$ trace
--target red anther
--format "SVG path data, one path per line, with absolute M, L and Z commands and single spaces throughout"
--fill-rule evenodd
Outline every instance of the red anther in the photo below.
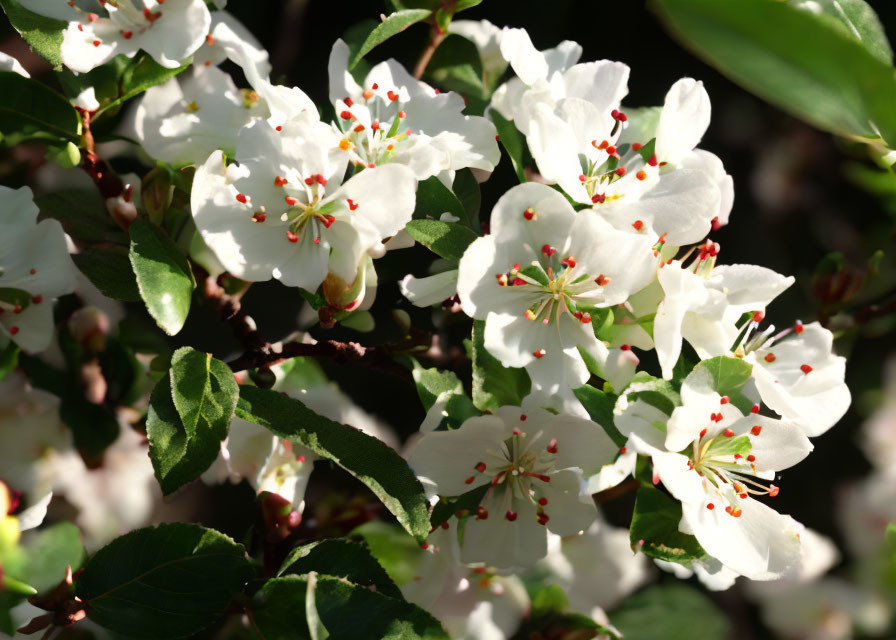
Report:
M 211 60 L 206 60 L 203 64 L 208 67 L 209 66 L 211 66 L 212 62 Z
M 351 112 L 347 110 L 343 110 L 340 114 L 340 117 L 345 120 L 353 120 L 355 117 Z
M 327 181 L 323 176 L 322 174 L 317 174 L 313 176 L 315 180 L 318 184 L 322 186 L 326 186 L 327 182 Z
M 526 220 L 530 221 L 534 219 L 536 214 L 535 213 L 534 209 L 530 207 L 525 210 L 524 209 L 523 216 Z
M 247 198 L 245 194 L 239 193 L 235 195 L 235 197 L 237 201 L 243 204 L 247 204 Z
M 353 129 L 354 132 L 362 132 L 365 128 L 363 124 L 357 124 Z
M 643 144 L 639 143 L 636 142 L 632 144 L 632 150 L 637 151 L 638 151 L 642 148 Z
M 730 398 L 727 396 L 722 396 L 720 399 L 720 404 L 727 404 L 730 402 Z
M 593 203 L 601 203 L 601 204 L 605 202 L 605 194 L 594 194 L 591 199 Z
M 730 506 L 726 506 L 725 510 L 727 514 L 732 514 L 733 510 L 733 507 L 729 505 Z
M 636 174 L 637 179 L 642 181 L 646 179 L 647 175 L 645 171 L 641 170 L 639 170 Z
M 13 313 L 16 314 L 17 314 L 21 313 L 22 309 L 21 305 L 16 304 L 13 309 Z
M 557 448 L 558 442 L 557 438 L 552 438 L 549 442 L 546 448 L 547 452 L 554 454 L 557 453 L 558 447 Z
M 376 131 L 380 129 L 380 124 L 378 120 L 374 120 L 371 124 L 371 130 Z
M 484 507 L 480 506 L 477 508 L 477 512 L 476 519 L 479 520 L 483 520 L 488 518 L 488 511 Z
M 32 268 L 29 271 L 30 274 L 32 275 L 36 274 L 36 269 Z
M 759 425 L 754 425 L 751 429 L 751 434 L 755 436 L 761 435 L 760 434 L 763 428 Z
M 556 249 L 550 245 L 548 244 L 544 244 L 541 248 L 541 252 L 545 255 L 549 257 L 553 255 L 556 251 Z
M 486 468 L 487 468 L 485 463 L 483 462 L 478 462 L 474 467 L 477 471 L 481 473 L 485 472 Z
M 742 458 L 744 457 L 740 454 L 734 454 L 734 459 L 737 460 Z
M 748 494 L 746 493 L 740 493 L 739 496 L 742 499 L 746 499 L 748 496 Z
M 294 243 L 298 242 L 299 236 L 293 232 L 291 231 L 286 231 L 286 236 L 289 242 Z
M 655 154 L 653 155 L 652 155 L 648 161 L 649 166 L 657 166 L 658 162 Z
M 532 355 L 537 359 L 539 359 L 545 356 L 547 352 L 543 349 L 539 349 L 535 351 L 534 351 Z
M 509 510 L 505 513 L 505 517 L 507 520 L 512 522 L 516 520 L 518 514 L 513 511 Z
M 698 437 L 702 439 L 706 434 L 707 432 L 707 429 L 705 428 L 701 430 Z
M 101 41 L 99 40 L 95 40 L 92 42 L 93 46 L 98 47 L 101 45 Z
M 10 327 L 9 332 L 12 335 L 16 335 L 19 331 L 19 327 L 17 326 L 12 326 L 14 327 Z
M 275 129 L 276 131 L 281 132 L 282 130 L 282 125 L 278 125 Z
M 258 223 L 264 222 L 266 220 L 266 216 L 264 212 L 258 211 L 253 214 L 252 218 L 251 218 L 253 222 Z
M 713 218 L 711 222 L 711 226 L 713 231 L 717 231 L 722 226 L 719 220 L 718 216 L 717 216 Z
M 33 296 L 31 299 L 33 304 L 38 304 L 42 303 L 43 299 L 43 296 L 39 294 L 40 295 Z
M 793 328 L 794 332 L 798 334 L 800 334 L 804 331 L 804 327 L 802 322 L 798 320 L 795 324 Z
M 306 178 L 305 177 L 304 181 L 306 185 L 310 186 L 314 184 L 315 180 L 314 176 L 310 176 Z
M 806 364 L 800 365 L 800 369 L 804 374 L 808 374 L 813 371 L 813 369 L 810 365 Z
M 523 434 L 522 433 L 518 428 L 514 428 L 512 431 L 513 435 L 519 436 Z
M 370 163 L 366 166 L 371 169 L 376 167 L 376 164 L 374 163 Z
M 760 407 L 758 403 L 756 404 L 754 404 L 751 409 L 751 413 L 756 414 L 758 414 L 760 410 Z
M 329 228 L 336 220 L 333 215 L 325 215 L 321 217 L 321 222 L 324 224 L 325 228 Z
M 618 167 L 614 172 L 617 176 L 621 177 L 625 175 L 626 171 L 625 167 Z
M 387 97 L 393 102 L 399 99 L 399 95 L 395 93 L 395 92 L 391 90 L 387 92 Z
M 731 428 L 726 428 L 724 432 L 723 432 L 726 437 L 732 437 L 734 434 L 733 430 L 729 429 Z
M 755 455 L 751 454 L 746 457 L 747 461 L 752 463 L 753 462 L 755 461 Z
M 372 98 L 375 94 L 373 90 L 369 88 L 364 90 L 362 95 L 365 100 L 368 100 Z
M 423 550 L 427 550 L 429 547 L 430 546 L 429 543 L 425 542 L 424 542 L 420 545 Z
M 627 344 L 624 344 L 620 346 L 620 350 L 625 351 L 629 351 L 631 350 L 631 346 Z
M 763 357 L 765 361 L 770 363 L 775 361 L 776 360 L 776 356 L 772 353 L 770 352 Z
M 520 417 L 520 421 L 524 422 L 525 421 L 527 420 L 527 415 L 525 414 L 521 414 Z
M 600 286 L 604 286 L 608 284 L 609 282 L 609 278 L 602 274 L 599 274 L 597 278 L 594 279 L 594 282 Z
M 612 145 L 609 145 L 606 149 L 606 153 L 611 156 L 616 155 L 617 151 L 616 147 Z
M 639 220 L 636 220 L 632 225 L 635 230 L 639 231 L 643 229 L 644 225 L 643 221 Z
M 708 503 L 706 507 L 709 510 L 713 510 L 715 507 L 716 506 L 712 503 Z
M 347 202 L 349 207 L 351 211 L 355 211 L 358 208 L 359 204 L 355 202 L 351 199 L 347 199 Z
M 378 89 L 378 85 L 377 83 L 373 83 L 372 87 L 370 87 L 374 90 L 376 90 Z
M 287 205 L 291 206 L 295 206 L 297 204 L 298 200 L 294 197 L 290 196 L 286 196 L 284 199 Z
M 764 312 L 760 311 L 755 311 L 752 316 L 752 320 L 757 323 L 762 321 L 764 318 Z
M 284 185 L 288 183 L 288 180 L 279 176 L 277 176 L 274 180 L 274 185 L 278 187 L 284 186 Z
M 722 414 L 720 413 L 712 413 L 710 417 L 711 420 L 715 422 L 720 422 L 723 418 Z
M 402 110 L 403 111 L 399 111 L 398 116 L 399 118 L 403 119 L 407 117 L 407 113 L 406 112 Z
M 619 453 L 620 455 L 624 455 L 627 451 L 627 447 L 624 446 L 619 449 Z
M 612 119 L 623 122 L 627 121 L 627 117 L 625 113 L 617 110 L 613 110 L 610 115 L 614 118 Z
M 132 31 L 126 31 L 122 30 L 120 33 L 125 39 L 129 39 L 132 37 L 133 33 Z
M 574 315 L 578 320 L 584 324 L 590 323 L 592 320 L 590 313 L 586 312 L 577 311 Z
M 444 522 L 440 525 L 442 529 L 446 530 L 450 528 L 450 526 L 448 522 Z
M 475 481 L 475 477 L 474 476 L 470 476 L 464 481 L 466 485 L 467 484 L 471 484 Z
M 543 497 L 542 497 L 538 499 L 538 504 L 542 506 L 545 506 L 548 502 L 547 498 Z
M 570 256 L 560 261 L 562 265 L 571 269 L 575 267 L 577 263 L 575 257 Z
M 769 486 L 768 495 L 771 497 L 776 497 L 779 493 L 780 492 L 780 488 L 773 484 Z
M 93 13 L 88 13 L 88 20 L 91 22 L 96 22 L 99 20 L 99 16 L 97 14 Z
M 542 514 L 538 516 L 538 523 L 542 525 L 546 525 L 550 518 L 546 514 Z
M 317 237 L 313 239 L 313 242 L 316 244 L 320 244 L 320 239 L 321 238 Z
M 213 46 L 215 43 L 215 38 L 210 34 L 206 36 L 206 42 L 209 46 Z
M 579 180 L 582 182 L 586 182 L 588 177 L 583 174 L 580 174 L 579 176 Z
M 344 104 L 348 107 L 352 107 L 354 103 L 351 97 L 346 96 L 343 100 Z
M 512 282 L 512 286 L 519 286 L 523 285 L 528 284 L 526 281 L 520 278 L 514 278 Z

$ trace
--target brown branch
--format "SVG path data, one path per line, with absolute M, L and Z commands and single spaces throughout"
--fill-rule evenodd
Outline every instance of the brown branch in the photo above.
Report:
M 126 231 L 136 217 L 137 211 L 131 200 L 130 188 L 126 188 L 119 176 L 112 171 L 107 162 L 98 156 L 95 151 L 95 143 L 91 129 L 92 112 L 80 108 L 76 108 L 81 117 L 83 132 L 83 159 L 81 167 L 91 178 L 98 189 L 110 213 L 117 223 Z
M 439 28 L 437 24 L 433 23 L 431 30 L 429 43 L 422 53 L 415 66 L 413 74 L 414 78 L 421 79 L 429 63 L 437 48 L 447 36 L 447 33 Z

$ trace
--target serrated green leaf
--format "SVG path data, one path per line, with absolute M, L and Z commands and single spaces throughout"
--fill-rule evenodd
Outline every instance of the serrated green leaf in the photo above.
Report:
M 654 0 L 653 5 L 669 29 L 707 62 L 753 93 L 813 125 L 840 135 L 874 136 L 877 130 L 892 148 L 896 145 L 896 76 L 891 65 L 875 55 L 836 18 L 775 0 L 744 0 L 721 3 L 716 0 Z
M 453 394 L 463 394 L 463 386 L 456 374 L 451 371 L 441 371 L 435 368 L 425 368 L 412 358 L 413 368 L 412 373 L 417 389 L 418 394 L 425 410 L 429 411 L 440 395 L 444 393 Z
M 506 119 L 495 109 L 490 109 L 490 117 L 498 132 L 499 137 L 499 141 L 504 148 L 510 158 L 515 172 L 520 183 L 526 182 L 525 167 L 523 163 L 523 159 L 525 140 L 512 121 Z
M 93 556 L 76 582 L 77 594 L 85 602 L 88 618 L 104 628 L 131 638 L 180 638 L 192 636 L 216 621 L 227 609 L 232 599 L 253 575 L 253 569 L 246 557 L 243 547 L 219 532 L 192 524 L 172 523 L 137 530 L 116 539 Z
M 682 511 L 680 503 L 654 487 L 642 486 L 638 491 L 630 528 L 630 540 L 633 548 L 637 548 L 643 540 L 641 551 L 647 556 L 667 561 L 686 564 L 695 559 L 703 558 L 706 554 L 694 536 L 679 531 L 679 523 L 682 517 Z
M 472 339 L 468 347 L 473 369 L 472 375 L 473 383 L 472 391 L 473 403 L 478 409 L 485 411 L 494 411 L 505 405 L 520 405 L 524 397 L 528 395 L 531 389 L 531 382 L 525 370 L 505 367 L 484 348 L 485 321 L 474 321 Z
M 660 638 L 698 638 L 702 640 L 724 640 L 732 637 L 730 625 L 724 614 L 705 596 L 695 589 L 679 584 L 655 585 L 626 599 L 611 615 L 611 622 L 621 633 L 624 640 L 656 640 Z
M 297 547 L 291 551 L 283 563 L 277 575 L 300 575 L 315 572 L 345 579 L 356 584 L 372 588 L 386 596 L 404 600 L 401 592 L 364 543 L 343 539 L 329 539 Z
M 405 585 L 413 580 L 416 574 L 416 568 L 419 555 L 423 552 L 418 542 L 405 531 L 396 525 L 380 521 L 370 521 L 354 529 L 350 535 L 354 537 L 360 537 L 365 541 L 371 553 L 386 571 L 394 583 L 399 586 Z
M 413 220 L 430 219 L 439 219 L 444 213 L 448 213 L 462 220 L 466 219 L 466 213 L 463 206 L 454 193 L 443 184 L 434 176 L 423 181 L 419 182 L 416 197 L 416 203 Z
M 0 93 L 4 96 L 0 104 L 0 133 L 4 139 L 8 137 L 17 142 L 22 140 L 39 139 L 54 144 L 61 144 L 78 141 L 80 121 L 77 113 L 67 99 L 44 84 L 11 71 L 0 71 Z
M 47 60 L 56 70 L 61 68 L 60 48 L 63 40 L 63 31 L 68 26 L 66 22 L 46 17 L 32 12 L 26 9 L 16 0 L 0 0 L 0 3 L 10 22 L 28 44 L 33 51 Z
M 790 0 L 790 4 L 802 10 L 815 12 L 819 10 L 838 21 L 844 28 L 844 33 L 855 38 L 863 44 L 868 51 L 884 62 L 890 64 L 892 60 L 892 50 L 886 36 L 882 23 L 870 5 L 863 0 L 814 0 L 811 4 Z
M 114 247 L 104 248 L 88 247 L 71 256 L 80 271 L 107 297 L 130 302 L 139 302 L 141 299 L 135 275 L 130 262 L 127 251 L 122 247 Z
M 282 438 L 293 438 L 322 457 L 331 460 L 354 476 L 371 489 L 408 532 L 423 541 L 430 531 L 427 503 L 422 486 L 404 459 L 381 441 L 360 431 L 316 414 L 299 401 L 272 390 L 241 385 L 236 415 L 243 419 L 260 425 Z
M 170 335 L 175 335 L 182 328 L 190 309 L 192 292 L 196 285 L 188 261 L 168 236 L 160 229 L 144 218 L 139 218 L 130 227 L 131 246 L 129 256 L 136 279 L 139 291 L 150 313 L 162 329 Z
M 349 61 L 348 67 L 349 71 L 354 68 L 356 64 L 374 48 L 388 39 L 396 35 L 413 24 L 427 19 L 433 12 L 428 9 L 411 9 L 395 12 L 390 15 L 373 29 Z
M 614 424 L 614 411 L 616 396 L 608 394 L 589 385 L 585 385 L 572 391 L 588 413 L 592 421 L 600 425 L 617 446 L 622 447 L 626 441 L 626 437 L 621 434 Z
M 410 220 L 405 228 L 409 235 L 441 257 L 457 264 L 467 248 L 478 236 L 468 227 L 456 223 L 444 222 L 437 220 Z
M 226 437 L 237 399 L 238 389 L 231 370 L 223 362 L 184 346 L 172 356 L 170 373 L 159 382 L 151 394 L 146 426 L 150 444 L 150 458 L 163 493 L 168 494 L 196 478 L 212 464 L 218 456 L 221 441 Z

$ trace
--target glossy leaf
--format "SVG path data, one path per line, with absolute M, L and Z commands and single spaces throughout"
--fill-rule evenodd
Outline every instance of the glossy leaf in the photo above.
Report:
M 155 61 L 150 55 L 144 53 L 137 56 L 129 66 L 124 71 L 121 78 L 121 94 L 117 99 L 110 102 L 97 111 L 94 118 L 108 110 L 118 106 L 131 99 L 141 94 L 151 87 L 159 85 L 176 76 L 187 69 L 191 65 L 187 64 L 173 69 L 164 67 Z
M 467 247 L 478 237 L 470 228 L 457 223 L 443 222 L 439 220 L 410 220 L 405 228 L 409 235 L 441 257 L 454 263 L 458 263 Z
M 68 26 L 66 22 L 46 17 L 32 12 L 26 9 L 16 0 L 0 0 L 0 3 L 10 22 L 28 44 L 33 51 L 47 60 L 56 70 L 61 68 L 60 46 L 63 40 L 63 30 Z
M 4 96 L 0 104 L 0 135 L 15 142 L 31 139 L 38 139 L 57 144 L 64 144 L 70 141 L 78 142 L 80 121 L 77 113 L 65 97 L 38 81 L 24 77 L 12 71 L 0 71 L 0 95 Z
M 404 459 L 378 439 L 314 413 L 299 401 L 269 389 L 241 386 L 236 416 L 262 426 L 281 438 L 293 438 L 322 457 L 331 460 L 357 478 L 371 489 L 408 532 L 423 541 L 430 531 L 427 503 L 422 486 Z
M 416 197 L 416 206 L 413 215 L 414 220 L 425 219 L 429 218 L 438 220 L 444 213 L 448 213 L 463 221 L 467 219 L 465 209 L 454 193 L 443 184 L 434 176 L 423 181 L 419 182 Z
M 687 564 L 691 560 L 703 557 L 707 555 L 694 536 L 679 531 L 679 525 L 682 515 L 681 504 L 655 487 L 643 486 L 638 490 L 630 530 L 630 539 L 633 549 L 638 547 L 643 542 L 640 549 L 645 555 L 662 560 Z
M 174 335 L 180 331 L 189 312 L 192 292 L 196 285 L 189 263 L 177 247 L 165 233 L 146 219 L 141 218 L 135 221 L 129 229 L 131 240 L 130 259 L 136 278 L 139 291 L 150 313 L 162 329 L 170 335 Z
M 137 302 L 141 300 L 136 278 L 129 259 L 127 250 L 122 247 L 99 248 L 93 247 L 88 247 L 71 256 L 78 269 L 107 297 L 124 301 Z
M 468 354 L 472 360 L 473 374 L 472 396 L 474 405 L 482 411 L 494 411 L 505 405 L 520 405 L 523 398 L 530 393 L 531 382 L 525 370 L 505 367 L 484 348 L 485 321 L 475 321 L 473 327 L 472 340 L 468 345 Z
M 705 595 L 690 587 L 675 583 L 652 586 L 626 599 L 610 616 L 610 621 L 622 634 L 624 640 L 655 640 L 659 638 L 699 638 L 703 640 L 724 640 L 732 637 L 730 625 L 725 615 Z
M 353 69 L 357 63 L 375 47 L 412 25 L 428 18 L 433 12 L 428 9 L 412 9 L 394 12 L 372 30 L 350 60 L 348 66 L 349 70 Z

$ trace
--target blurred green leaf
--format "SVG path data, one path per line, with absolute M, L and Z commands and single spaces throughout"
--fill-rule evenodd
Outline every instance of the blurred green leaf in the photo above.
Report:
M 526 182 L 525 167 L 523 163 L 523 159 L 525 144 L 525 140 L 523 136 L 512 122 L 506 119 L 495 109 L 490 109 L 490 117 L 498 132 L 499 141 L 506 151 L 511 161 L 515 172 L 520 183 Z
M 10 22 L 28 44 L 33 51 L 47 60 L 56 70 L 61 68 L 60 46 L 63 40 L 63 32 L 67 25 L 66 22 L 49 18 L 32 12 L 26 9 L 16 0 L 0 0 L 0 3 Z
M 81 534 L 77 526 L 72 523 L 61 522 L 34 532 L 32 536 L 27 537 L 24 542 L 24 560 L 20 577 L 40 593 L 46 592 L 57 586 L 65 579 L 67 567 L 71 566 L 72 572 L 78 572 L 86 559 L 86 554 L 81 541 Z
M 7 345 L 0 350 L 0 381 L 4 380 L 8 375 L 18 367 L 20 348 L 14 342 L 10 341 Z
M 0 104 L 0 133 L 3 137 L 12 136 L 15 140 L 40 139 L 53 144 L 64 144 L 70 141 L 78 142 L 80 121 L 77 113 L 67 99 L 44 84 L 11 71 L 0 71 L 0 95 L 4 96 Z
M 802 10 L 814 12 L 820 11 L 836 20 L 844 27 L 843 31 L 861 42 L 869 52 L 888 64 L 892 63 L 892 50 L 888 41 L 882 24 L 877 15 L 868 3 L 863 0 L 814 0 L 810 3 L 805 1 L 789 0 L 790 4 Z
M 333 461 L 370 488 L 409 533 L 422 541 L 428 536 L 430 528 L 427 503 L 423 488 L 404 459 L 381 441 L 358 430 L 316 414 L 299 401 L 269 389 L 241 386 L 236 415 L 243 419 L 263 426 L 279 437 L 293 439 L 322 457 Z
M 94 119 L 108 111 L 141 94 L 151 87 L 161 84 L 183 72 L 189 67 L 189 63 L 173 69 L 164 67 L 157 62 L 148 53 L 141 53 L 132 61 L 122 74 L 121 79 L 120 94 L 118 98 L 101 107 L 94 115 Z
M 128 236 L 114 221 L 107 211 L 105 204 L 95 188 L 88 190 L 60 189 L 34 199 L 40 210 L 39 220 L 50 218 L 58 220 L 62 225 L 64 230 L 76 240 L 88 244 L 110 243 L 124 245 L 128 244 Z
M 375 47 L 414 24 L 429 18 L 432 13 L 431 9 L 411 9 L 394 12 L 372 30 L 355 53 L 351 58 L 348 65 L 349 70 L 353 69 L 361 59 Z
M 99 457 L 117 438 L 121 429 L 115 416 L 107 407 L 91 402 L 84 397 L 82 389 L 69 385 L 62 396 L 59 411 L 60 418 L 72 431 L 75 447 L 89 458 Z
M 386 571 L 394 583 L 400 586 L 411 582 L 416 574 L 416 566 L 419 556 L 423 552 L 416 540 L 396 525 L 380 521 L 370 521 L 358 527 L 351 532 L 351 536 L 357 536 L 363 538 L 372 554 Z
M 708 598 L 693 588 L 674 583 L 652 586 L 626 599 L 611 615 L 611 622 L 622 634 L 624 640 L 656 640 L 660 638 L 677 639 L 724 640 L 731 637 L 731 628 L 727 618 Z
M 190 309 L 192 292 L 196 285 L 188 261 L 168 236 L 147 219 L 139 218 L 129 228 L 131 240 L 130 259 L 140 292 L 149 312 L 164 331 L 170 335 L 175 335 L 182 328 Z
M 78 596 L 85 602 L 88 618 L 108 630 L 134 639 L 181 638 L 195 635 L 224 614 L 232 599 L 253 575 L 253 569 L 246 557 L 244 548 L 219 532 L 192 524 L 172 523 L 137 530 L 116 539 L 93 556 L 76 582 Z
M 482 63 L 479 51 L 474 43 L 466 38 L 456 34 L 450 34 L 439 44 L 426 68 L 426 75 L 445 88 L 459 93 L 467 98 L 472 98 L 485 102 L 489 97 L 489 93 L 484 81 Z
M 716 0 L 653 0 L 653 7 L 675 36 L 705 60 L 753 93 L 815 126 L 842 135 L 875 136 L 875 127 L 892 148 L 896 145 L 896 78 L 892 66 L 871 53 L 864 43 L 843 28 L 842 22 L 824 13 L 818 14 L 775 0 L 741 0 L 721 3 Z
M 106 248 L 87 247 L 71 257 L 80 271 L 107 297 L 130 302 L 139 302 L 141 299 L 135 275 L 130 262 L 127 251 L 122 247 L 112 247 Z

